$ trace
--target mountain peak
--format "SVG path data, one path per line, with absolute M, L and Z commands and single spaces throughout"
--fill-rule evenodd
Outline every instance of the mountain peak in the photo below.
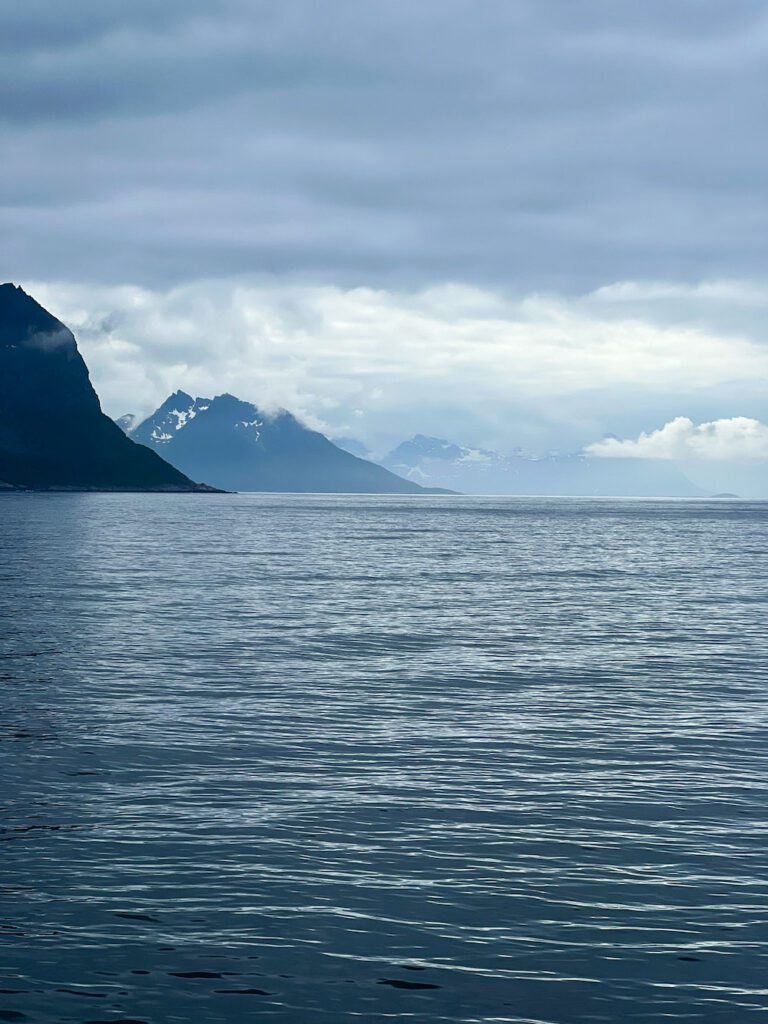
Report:
M 0 348 L 35 348 L 47 350 L 64 349 L 70 358 L 77 354 L 75 339 L 69 329 L 19 286 L 12 283 L 0 284 Z
M 382 464 L 408 479 L 427 485 L 438 486 L 476 494 L 683 496 L 700 493 L 675 467 L 651 465 L 651 460 L 609 460 L 589 459 L 578 453 L 535 456 L 516 450 L 508 455 L 480 448 L 472 448 L 421 435 L 416 435 L 401 444 L 382 460 Z
M 231 408 L 237 408 L 246 406 L 255 410 L 256 406 L 227 392 L 214 397 L 210 404 L 220 409 Z
M 431 437 L 423 434 L 416 434 L 410 439 L 402 443 L 387 456 L 386 464 L 395 463 L 404 463 L 408 465 L 415 465 L 420 458 L 444 459 L 443 460 L 460 458 L 466 450 L 459 446 L 442 438 Z
M 19 285 L 12 282 L 0 283 L 0 302 L 4 303 L 11 302 L 25 303 L 28 305 L 44 311 L 47 315 L 53 318 L 51 314 L 46 310 L 30 295 Z
M 188 406 L 194 403 L 195 399 L 187 393 L 179 389 L 172 393 L 162 404 L 159 408 L 165 408 L 174 405 L 183 405 Z
M 10 486 L 38 489 L 95 490 L 161 490 L 190 491 L 200 489 L 176 469 L 164 462 L 157 454 L 133 443 L 102 411 L 74 337 L 70 330 L 22 289 L 11 283 L 0 284 L 0 480 Z
M 209 398 L 195 398 L 183 391 L 177 390 L 168 397 L 151 416 L 131 428 L 131 436 L 140 443 L 151 447 L 158 444 L 165 446 L 184 428 L 201 413 L 206 412 L 213 403 Z
M 183 472 L 211 480 L 227 489 L 251 491 L 365 493 L 419 493 L 422 489 L 414 483 L 406 481 L 377 465 L 342 450 L 320 433 L 308 427 L 286 410 L 266 414 L 256 405 L 224 392 L 209 400 L 198 399 L 188 404 L 169 400 L 131 433 L 134 439 L 156 450 Z

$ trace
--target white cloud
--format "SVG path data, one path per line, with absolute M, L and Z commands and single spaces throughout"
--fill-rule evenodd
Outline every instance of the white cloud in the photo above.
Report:
M 597 288 L 589 297 L 604 304 L 624 304 L 662 302 L 669 300 L 683 300 L 688 302 L 735 303 L 762 308 L 768 305 L 768 288 L 759 282 L 736 280 L 713 280 L 692 284 L 658 281 L 623 281 Z
M 586 450 L 590 455 L 605 458 L 632 458 L 678 460 L 720 460 L 725 461 L 768 460 L 768 426 L 755 419 L 744 417 L 736 417 L 697 424 L 685 417 L 678 417 L 651 433 L 641 433 L 637 440 L 621 440 L 609 438 L 588 446 Z
M 432 402 L 499 416 L 513 405 L 551 404 L 555 398 L 599 391 L 668 394 L 722 386 L 729 381 L 768 379 L 768 349 L 747 337 L 680 324 L 664 325 L 634 317 L 603 316 L 578 300 L 536 295 L 514 300 L 499 293 L 452 283 L 413 293 L 365 288 L 211 282 L 158 291 L 137 288 L 29 282 L 25 288 L 75 331 L 107 410 L 120 413 L 130 410 L 147 412 L 176 387 L 203 395 L 226 390 L 268 406 L 283 405 L 322 425 L 333 410 L 375 409 L 382 415 Z

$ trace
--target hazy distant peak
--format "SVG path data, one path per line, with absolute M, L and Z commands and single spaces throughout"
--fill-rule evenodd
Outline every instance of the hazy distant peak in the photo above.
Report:
M 382 460 L 382 465 L 410 480 L 426 485 L 443 487 L 477 494 L 534 494 L 686 496 L 701 493 L 674 465 L 638 465 L 638 460 L 600 460 L 586 457 L 583 453 L 532 455 L 517 450 L 508 455 L 483 449 L 463 446 L 441 439 L 418 434 L 401 444 Z
M 471 449 L 443 439 L 420 434 L 416 434 L 410 439 L 397 446 L 386 458 L 387 465 L 391 462 L 398 462 L 414 466 L 420 459 L 438 459 L 452 461 L 475 456 L 481 454 L 480 450 Z M 493 457 L 494 453 L 481 453 Z
M 371 457 L 371 453 L 366 444 L 355 438 L 345 437 L 330 437 L 332 443 L 343 450 L 348 452 L 356 457 L 368 459 Z

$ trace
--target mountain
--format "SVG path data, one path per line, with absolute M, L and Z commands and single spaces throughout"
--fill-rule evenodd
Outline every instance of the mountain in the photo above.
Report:
M 580 454 L 533 457 L 517 451 L 508 456 L 480 448 L 469 448 L 438 438 L 416 435 L 393 450 L 381 463 L 390 470 L 423 485 L 444 487 L 477 494 L 604 496 L 701 496 L 704 492 L 684 476 L 673 463 L 649 460 L 590 458 Z
M 104 415 L 71 331 L 16 285 L 3 283 L 0 287 L 0 488 L 55 490 L 201 491 L 210 489 L 197 485 L 155 453 L 129 439 L 110 418 Z
M 683 464 L 684 470 L 695 485 L 716 496 L 728 495 L 750 500 L 763 500 L 768 498 L 768 461 L 763 460 L 705 459 L 689 460 Z
M 227 394 L 210 399 L 193 397 L 177 390 L 147 419 L 130 432 L 134 440 L 153 448 L 182 472 L 205 479 L 222 488 L 243 491 L 424 494 L 420 484 L 406 480 L 382 467 L 342 450 L 321 434 L 306 427 L 285 410 L 269 416 L 254 405 Z

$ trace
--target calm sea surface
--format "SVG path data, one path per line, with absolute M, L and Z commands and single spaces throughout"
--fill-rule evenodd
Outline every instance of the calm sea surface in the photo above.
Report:
M 0 1021 L 232 1023 L 252 1019 L 301 1024 L 403 1021 L 563 1024 L 688 1021 L 736 1024 L 767 1019 L 768 983 L 768 503 L 265 496 L 0 495 Z

